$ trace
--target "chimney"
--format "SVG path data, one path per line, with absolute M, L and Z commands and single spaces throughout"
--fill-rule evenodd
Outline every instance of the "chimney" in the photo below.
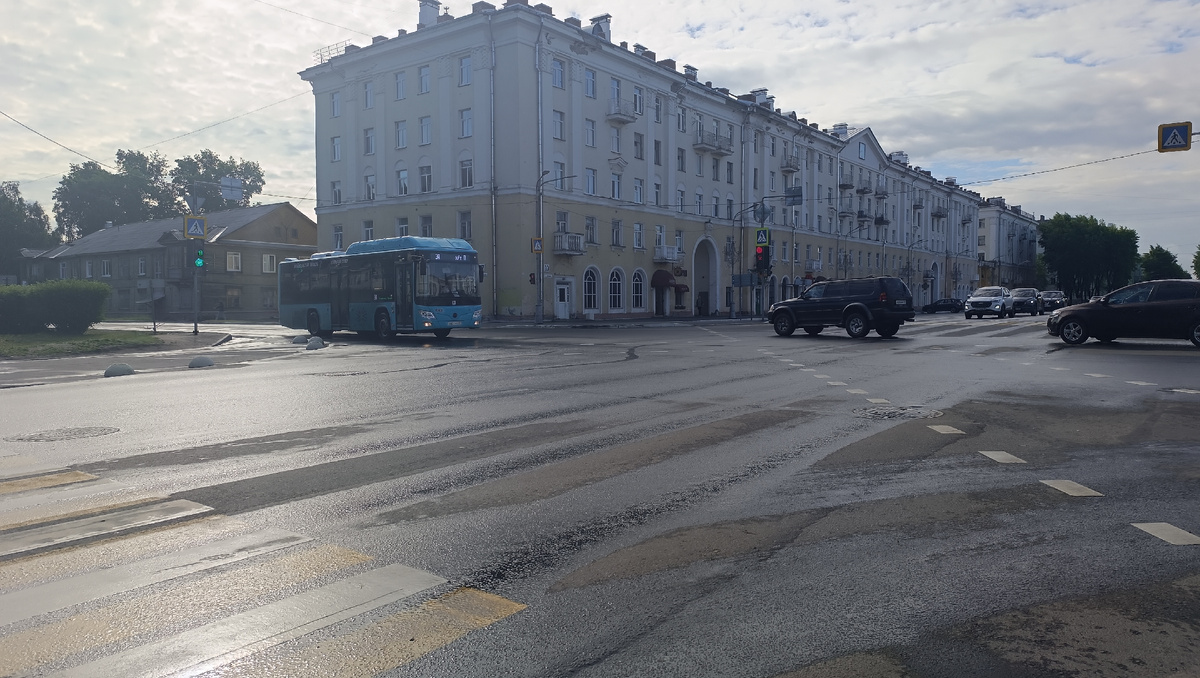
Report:
M 676 64 L 675 60 L 671 59 L 663 59 L 665 60 L 657 61 L 658 65 L 662 66 L 670 70 L 675 71 L 676 69 Z
M 641 56 L 646 52 L 646 47 L 640 44 L 636 43 L 633 46 L 635 55 Z
M 833 134 L 842 140 L 848 139 L 848 123 L 836 123 L 833 127 Z
M 491 3 L 481 0 L 472 4 L 472 13 L 481 13 L 487 11 L 494 11 L 496 8 Z
M 388 39 L 384 36 L 374 36 L 372 39 L 372 44 L 376 44 L 382 42 L 384 42 Z
M 906 152 L 902 151 L 897 151 L 890 154 L 889 158 L 894 162 L 908 166 L 909 158 Z
M 698 77 L 698 69 L 693 66 L 685 64 L 683 68 L 685 78 L 689 80 L 696 81 Z
M 758 88 L 750 92 L 752 99 L 755 104 L 762 105 L 766 103 L 768 99 L 768 88 Z
M 643 56 L 652 62 L 656 62 L 656 53 L 653 51 L 647 49 L 643 54 Z
M 606 14 L 591 18 L 590 31 L 592 35 L 602 40 L 611 42 L 611 15 Z
M 957 185 L 956 178 L 957 177 L 947 177 L 944 183 L 949 186 L 955 186 Z
M 532 8 L 535 10 L 553 17 L 553 12 L 552 8 L 548 5 L 542 3 L 537 5 Z
M 774 104 L 775 100 L 775 96 L 767 96 L 766 98 L 765 105 L 768 109 L 773 110 L 777 113 L 779 113 L 779 109 L 775 109 Z
M 576 17 L 570 17 L 565 20 L 565 24 L 566 23 L 577 28 L 582 28 L 582 23 L 580 19 Z
M 419 0 L 419 6 L 418 29 L 434 25 L 438 22 L 438 15 L 441 4 L 439 0 Z

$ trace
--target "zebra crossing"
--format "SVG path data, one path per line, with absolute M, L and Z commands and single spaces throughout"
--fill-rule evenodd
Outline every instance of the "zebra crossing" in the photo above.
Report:
M 284 529 L 255 527 L 192 501 L 145 495 L 118 482 L 67 469 L 43 469 L 28 474 L 0 477 L 0 676 L 296 676 L 371 675 L 390 670 L 525 609 L 523 605 L 476 589 L 458 588 L 439 575 L 395 563 L 378 563 L 372 556 Z

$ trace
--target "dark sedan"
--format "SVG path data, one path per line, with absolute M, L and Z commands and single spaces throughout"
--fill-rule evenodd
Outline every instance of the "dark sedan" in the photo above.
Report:
M 922 312 L 927 314 L 947 311 L 954 313 L 962 312 L 964 304 L 961 300 L 947 298 L 945 299 L 939 299 L 922 307 Z
M 1059 309 L 1053 312 L 1047 322 L 1047 332 L 1069 344 L 1082 344 L 1091 336 L 1104 343 L 1121 337 L 1140 338 L 1188 339 L 1200 348 L 1200 280 L 1160 280 L 1139 283 L 1116 290 L 1096 300 Z
M 1053 291 L 1041 291 L 1044 311 L 1052 311 L 1067 306 L 1067 301 L 1063 292 L 1055 290 Z
M 1041 294 L 1036 288 L 1017 288 L 1012 291 L 1014 313 L 1028 313 L 1031 315 L 1043 315 L 1043 302 Z

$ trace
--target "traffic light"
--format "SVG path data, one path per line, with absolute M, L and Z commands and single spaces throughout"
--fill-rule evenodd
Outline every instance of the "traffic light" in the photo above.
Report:
M 205 251 L 203 247 L 199 247 L 196 251 L 196 255 L 194 260 L 194 264 L 195 268 L 199 269 L 203 269 L 205 266 Z
M 756 245 L 754 268 L 759 271 L 765 270 L 769 268 L 770 264 L 768 247 L 764 245 Z
M 529 281 L 531 285 L 536 285 L 536 274 L 534 273 L 530 273 L 529 276 Z

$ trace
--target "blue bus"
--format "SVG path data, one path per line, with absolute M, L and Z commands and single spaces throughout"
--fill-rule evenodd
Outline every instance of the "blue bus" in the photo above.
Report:
M 278 295 L 280 325 L 307 330 L 311 335 L 328 336 L 339 330 L 370 332 L 383 339 L 398 333 L 431 333 L 440 338 L 447 337 L 453 328 L 475 328 L 480 325 L 482 312 L 479 288 L 482 275 L 477 253 L 466 240 L 407 236 L 353 243 L 343 252 L 318 253 L 305 260 L 289 259 L 278 264 Z

